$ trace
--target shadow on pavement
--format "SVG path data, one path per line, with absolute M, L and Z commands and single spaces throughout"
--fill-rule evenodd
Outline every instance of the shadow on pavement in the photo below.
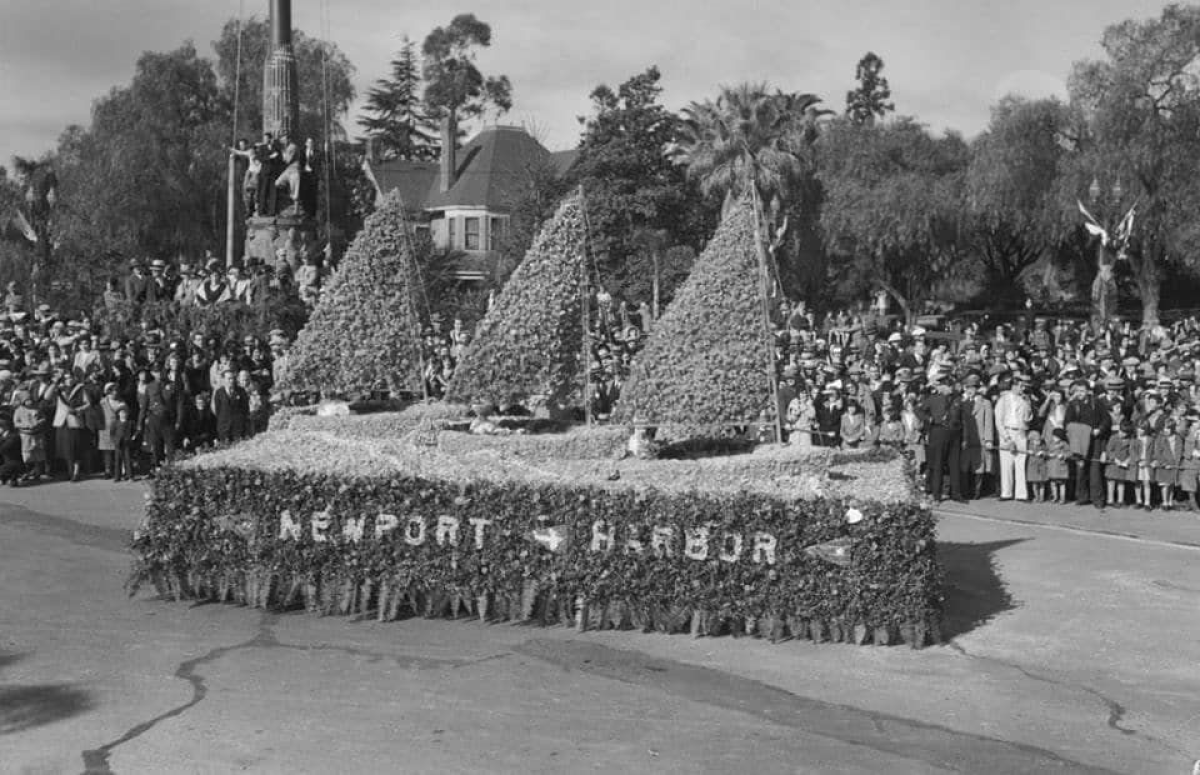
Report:
M 938 542 L 938 553 L 945 570 L 945 604 L 942 636 L 948 640 L 970 632 L 988 622 L 998 615 L 1017 607 L 997 569 L 995 556 L 999 551 L 1028 540 L 1022 538 L 988 543 L 968 543 Z
M 33 685 L 0 685 L 0 736 L 19 732 L 72 717 L 91 710 L 96 705 L 89 693 L 70 684 L 37 684 Z M 23 654 L 0 654 L 0 669 L 9 666 L 24 658 Z

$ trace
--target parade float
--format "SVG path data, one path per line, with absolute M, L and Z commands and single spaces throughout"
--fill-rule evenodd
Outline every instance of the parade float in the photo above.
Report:
M 703 358 L 713 396 L 668 382 L 669 373 L 690 381 L 697 367 L 657 358 L 658 368 L 635 366 L 629 390 L 637 419 L 617 425 L 578 425 L 553 432 L 505 432 L 503 418 L 480 418 L 480 406 L 526 398 L 531 392 L 562 399 L 578 391 L 579 327 L 564 326 L 559 333 L 542 323 L 576 315 L 572 294 L 531 294 L 519 269 L 481 326 L 451 396 L 462 403 L 418 403 L 403 412 L 328 417 L 293 413 L 268 433 L 167 469 L 156 481 L 135 544 L 134 585 L 151 584 L 166 596 L 390 620 L 417 616 L 920 646 L 938 636 L 941 579 L 932 514 L 919 498 L 904 457 L 881 451 L 804 450 L 774 443 L 727 455 L 669 454 L 669 441 L 656 458 L 629 454 L 630 429 L 694 396 L 685 414 L 664 418 L 678 440 L 696 439 L 742 412 L 747 425 L 758 418 L 767 390 L 760 351 L 714 345 L 737 341 L 745 317 L 708 310 L 702 338 L 681 339 L 669 345 L 686 358 Z M 659 353 L 658 337 L 680 337 L 705 288 L 717 281 L 730 305 L 748 298 L 734 281 L 751 217 L 744 208 L 727 217 L 642 355 Z M 563 266 L 583 265 L 576 225 L 581 201 L 569 198 L 534 243 L 526 267 L 561 284 Z M 343 333 L 308 334 L 329 349 L 361 328 L 318 309 L 312 320 L 342 326 Z M 506 319 L 519 316 L 531 326 L 529 332 L 513 332 Z M 669 403 L 638 397 L 638 381 Z M 495 426 L 495 433 L 472 433 L 482 419 Z M 517 303 L 518 296 L 544 303 L 538 311 Z M 340 304 L 336 284 L 321 304 Z M 560 346 L 560 332 L 575 328 L 568 346 Z M 348 283 L 358 276 L 352 266 L 338 273 Z M 359 239 L 377 239 L 370 226 Z
M 213 601 L 386 621 L 410 617 L 442 617 L 666 632 L 920 646 L 939 639 L 942 572 L 937 558 L 934 517 L 917 492 L 907 459 L 888 450 L 846 451 L 781 444 L 767 315 L 767 274 L 757 202 L 747 199 L 728 214 L 634 363 L 613 424 L 597 425 L 587 413 L 594 269 L 589 262 L 585 192 L 564 199 L 492 305 L 459 363 L 444 402 L 419 401 L 403 411 L 330 416 L 305 409 L 277 414 L 267 434 L 166 467 L 154 482 L 145 520 L 133 539 L 132 591 L 150 585 L 168 599 Z M 296 391 L 421 390 L 421 310 L 415 300 L 412 249 L 403 204 L 385 201 L 359 234 L 298 340 L 283 384 Z M 503 416 L 512 406 L 536 409 L 533 419 Z

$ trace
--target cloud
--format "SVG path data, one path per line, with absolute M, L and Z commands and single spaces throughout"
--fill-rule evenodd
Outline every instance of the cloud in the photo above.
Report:
M 1008 79 L 1022 89 L 1034 88 L 1036 79 L 1023 71 L 1064 79 L 1073 60 L 1101 55 L 1097 43 L 1105 26 L 1125 18 L 1158 15 L 1162 0 L 1092 0 L 1088 3 L 1018 0 L 1002 3 L 925 0 L 886 4 L 873 0 L 752 0 L 735 4 L 689 0 L 563 0 L 517 3 L 506 0 L 474 0 L 469 9 L 493 26 L 493 46 L 478 56 L 484 72 L 509 74 L 516 102 L 511 120 L 530 115 L 547 130 L 547 142 L 556 148 L 575 145 L 579 130 L 575 118 L 589 109 L 587 95 L 598 83 L 616 84 L 656 63 L 663 72 L 663 102 L 672 109 L 715 94 L 719 85 L 764 80 L 781 89 L 819 93 L 830 108 L 840 109 L 860 55 L 872 49 L 885 59 L 898 109 L 936 127 L 956 127 L 971 135 L 987 122 L 989 106 Z M 50 149 L 67 123 L 87 123 L 92 101 L 131 78 L 137 57 L 145 50 L 167 51 L 190 39 L 207 56 L 225 21 L 244 7 L 247 14 L 267 15 L 267 0 L 109 0 L 7 0 L 0 21 L 0 160 L 14 153 L 35 154 Z M 434 0 L 356 0 L 344 3 L 295 2 L 293 22 L 312 36 L 332 38 L 358 68 L 356 83 L 360 93 L 383 74 L 404 33 L 419 42 L 432 27 L 448 23 L 457 10 Z M 329 8 L 328 28 L 320 17 Z

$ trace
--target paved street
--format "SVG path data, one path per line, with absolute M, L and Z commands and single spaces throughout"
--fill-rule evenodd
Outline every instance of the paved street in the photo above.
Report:
M 943 514 L 940 532 L 949 579 L 949 645 L 921 650 L 608 632 L 579 635 L 567 629 L 420 620 L 383 624 L 210 605 L 192 606 L 124 595 L 125 535 L 140 520 L 141 486 L 94 482 L 0 491 L 0 770 L 6 773 L 99 773 L 652 772 L 1040 773 L 1052 772 L 1188 773 L 1200 749 L 1200 521 L 1192 516 L 978 503 Z

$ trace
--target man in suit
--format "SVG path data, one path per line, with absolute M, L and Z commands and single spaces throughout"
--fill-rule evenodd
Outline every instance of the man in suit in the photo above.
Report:
M 992 403 L 978 393 L 983 380 L 976 374 L 969 374 L 963 381 L 962 421 L 962 448 L 961 465 L 963 476 L 963 490 L 966 497 L 980 498 L 987 478 L 994 470 L 993 461 L 994 415 Z
M 233 370 L 226 369 L 222 372 L 220 385 L 214 393 L 213 405 L 216 422 L 217 437 L 223 443 L 231 443 L 244 437 L 249 411 L 249 397 L 245 390 L 236 384 Z
M 1100 461 L 1101 454 L 1105 449 L 1112 426 L 1109 407 L 1093 395 L 1090 384 L 1085 380 L 1079 379 L 1072 384 L 1073 397 L 1066 408 L 1065 423 L 1074 458 L 1076 503 L 1080 506 L 1093 505 L 1102 509 L 1105 505 L 1105 494 L 1103 474 L 1103 465 Z

